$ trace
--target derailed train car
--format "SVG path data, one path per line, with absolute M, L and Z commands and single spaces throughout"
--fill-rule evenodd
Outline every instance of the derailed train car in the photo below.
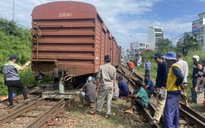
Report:
M 104 22 L 93 5 L 85 3 L 79 2 L 63 1 L 61 2 L 53 2 L 40 5 L 34 8 L 32 12 L 32 70 L 36 72 L 36 74 L 42 74 L 51 75 L 55 78 L 54 81 L 59 85 L 72 82 L 79 77 L 87 77 L 87 75 L 93 74 L 97 73 L 100 65 L 104 64 L 104 55 L 110 55 L 112 59 L 110 63 L 114 66 L 119 65 L 121 60 L 121 47 L 117 43 L 115 39 L 112 35 Z M 64 93 L 64 85 L 58 87 L 60 92 Z M 73 86 L 69 85 L 68 86 L 73 88 Z

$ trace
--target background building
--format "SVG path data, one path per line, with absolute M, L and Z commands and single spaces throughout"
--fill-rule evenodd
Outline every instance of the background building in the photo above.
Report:
M 195 35 L 196 35 L 196 39 L 199 44 L 201 45 L 203 50 L 205 51 L 205 29 L 204 31 L 205 27 L 204 25 L 205 23 L 205 12 L 198 14 L 199 18 L 200 19 L 192 21 L 192 34 Z
M 164 33 L 163 28 L 159 27 L 148 27 L 148 36 L 147 43 L 151 44 L 150 45 L 150 49 L 153 50 L 157 50 L 156 44 L 160 39 L 164 39 Z
M 130 55 L 132 58 L 137 56 L 136 55 L 136 54 L 146 49 L 150 49 L 150 44 L 144 41 L 136 41 L 138 42 L 130 43 Z
M 180 38 L 179 38 L 177 43 L 185 43 L 186 36 L 192 36 L 192 32 L 186 32 L 182 34 Z
M 136 51 L 135 52 L 136 54 L 146 49 L 150 49 L 150 44 L 144 41 L 138 41 L 140 42 L 136 42 L 135 45 L 135 49 Z

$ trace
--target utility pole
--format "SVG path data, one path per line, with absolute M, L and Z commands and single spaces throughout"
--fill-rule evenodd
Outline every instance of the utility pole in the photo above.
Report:
M 171 41 L 173 44 L 173 32 L 179 30 L 181 28 L 177 28 L 171 31 Z
M 13 0 L 13 20 L 14 22 L 14 18 L 15 6 L 15 0 Z
M 183 53 L 184 56 L 187 56 L 188 48 L 188 38 L 187 40 L 188 36 L 188 33 L 185 33 L 184 36 L 184 40 Z

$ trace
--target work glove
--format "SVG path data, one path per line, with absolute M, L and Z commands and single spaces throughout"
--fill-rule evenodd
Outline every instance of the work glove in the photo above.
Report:
M 163 88 L 160 88 L 160 93 L 159 91 L 158 99 L 161 100 L 165 99 L 166 97 L 167 92 L 165 88 L 161 89 Z
M 32 61 L 27 61 L 26 64 L 27 67 L 31 62 Z

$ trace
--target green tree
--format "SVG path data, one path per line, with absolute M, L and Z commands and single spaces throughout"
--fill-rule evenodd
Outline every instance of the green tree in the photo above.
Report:
M 198 51 L 196 50 L 201 50 L 200 44 L 198 42 L 197 44 L 196 35 L 190 36 L 191 35 L 186 35 L 185 42 L 185 46 L 187 44 L 188 51 L 194 51 L 192 50 Z
M 201 49 L 200 45 L 197 41 L 196 39 L 196 35 L 187 35 L 187 33 L 184 37 L 184 42 L 178 42 L 176 47 L 176 51 L 178 52 L 182 52 L 184 49 L 188 51 L 186 52 L 201 51 Z
M 158 51 L 163 52 L 161 53 L 166 53 L 167 51 L 171 51 L 173 49 L 173 45 L 171 41 L 168 39 L 160 39 L 156 44 L 156 45 L 158 49 Z

